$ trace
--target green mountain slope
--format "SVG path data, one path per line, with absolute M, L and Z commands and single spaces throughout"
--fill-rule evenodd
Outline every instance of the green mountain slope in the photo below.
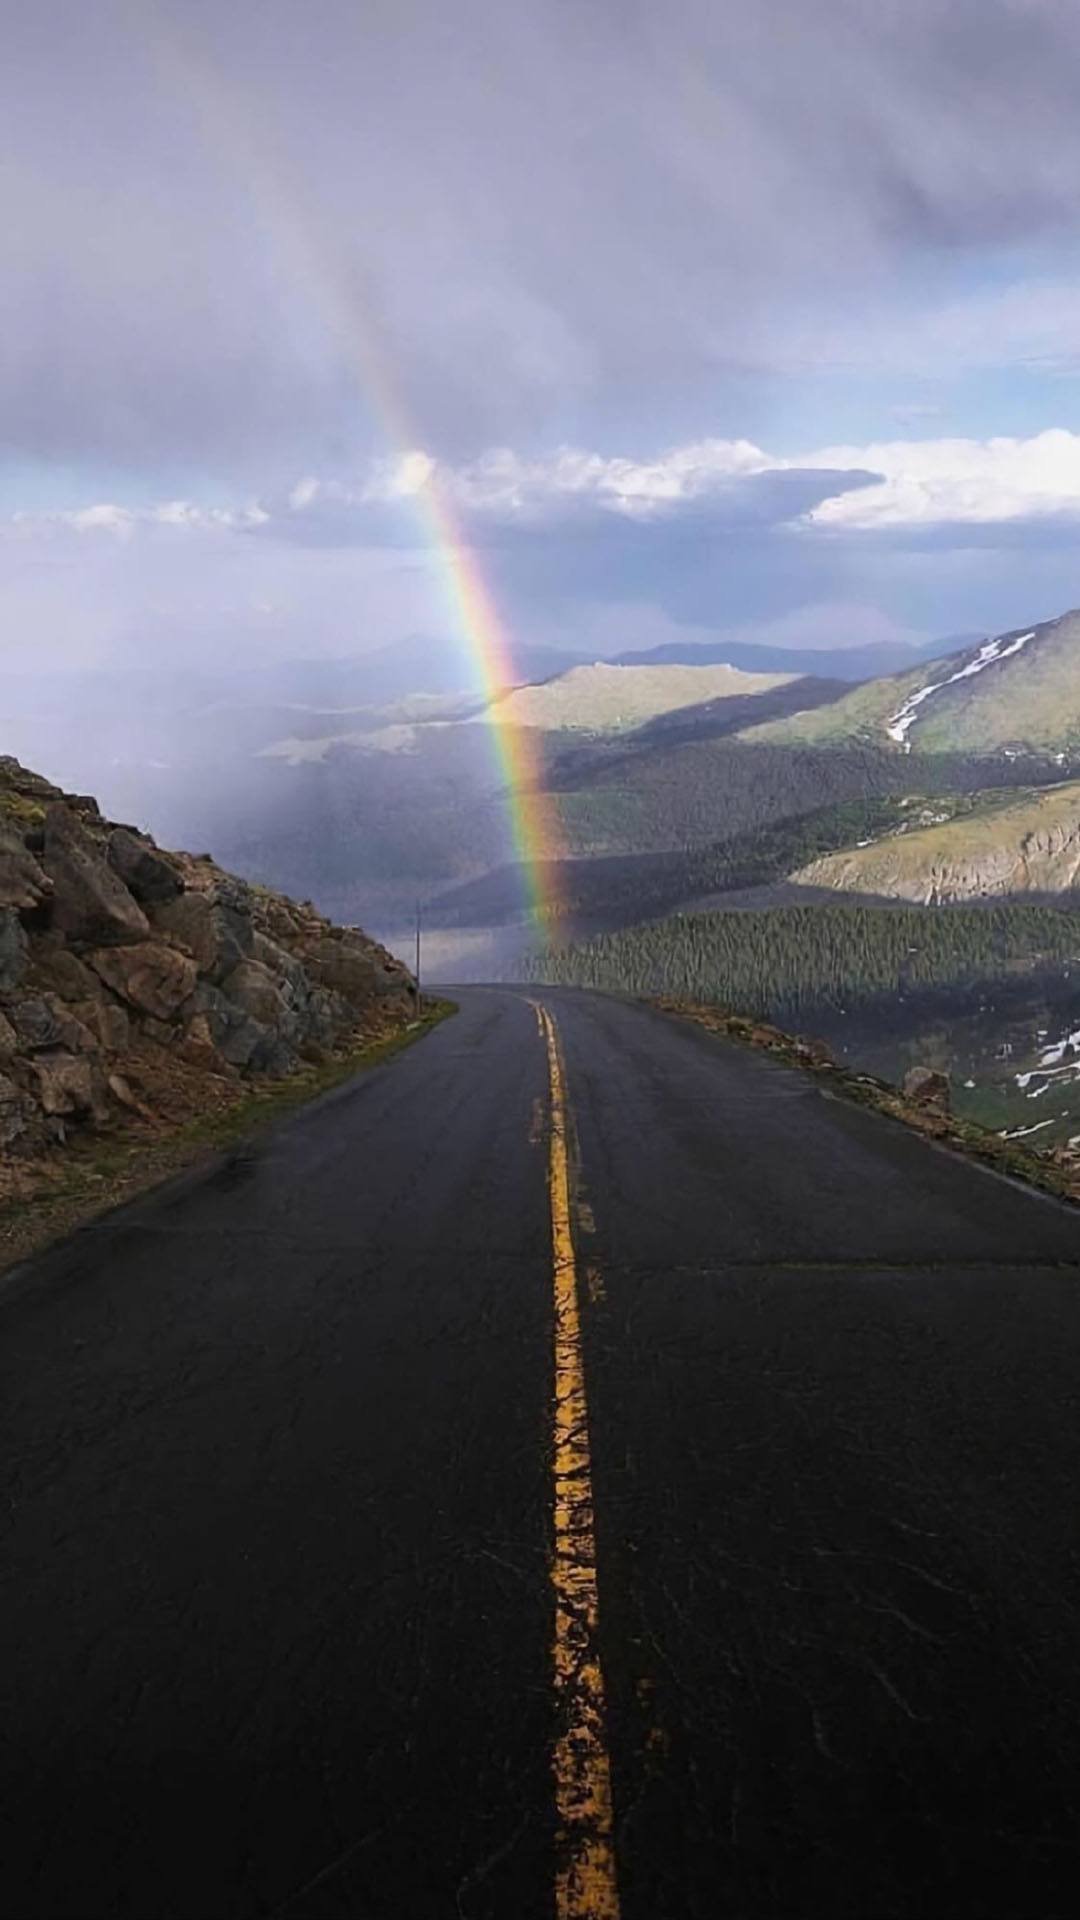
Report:
M 1069 763 L 1080 758 L 1080 611 L 1030 628 L 1020 628 L 905 673 L 863 684 L 830 706 L 745 730 L 742 737 L 750 743 L 830 746 L 858 741 L 896 754 L 985 753 L 1028 750 Z

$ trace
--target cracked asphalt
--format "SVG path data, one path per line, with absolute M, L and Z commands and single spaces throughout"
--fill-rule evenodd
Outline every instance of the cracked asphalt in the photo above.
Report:
M 405 1054 L 307 1110 L 256 1146 L 144 1198 L 13 1273 L 0 1290 L 5 1535 L 0 1583 L 0 1903 L 13 1920 L 554 1920 L 552 1632 L 552 1234 L 546 1173 L 547 1063 L 533 1007 L 513 989 L 468 989 L 458 1015 Z M 1070 1920 L 1080 1900 L 1080 1218 L 823 1092 L 812 1079 L 657 1013 L 582 993 L 538 990 L 562 1041 L 576 1189 L 573 1196 L 619 1899 L 623 1920 Z

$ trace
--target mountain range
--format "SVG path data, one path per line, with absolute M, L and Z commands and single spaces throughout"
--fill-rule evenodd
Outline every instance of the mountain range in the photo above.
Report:
M 486 695 L 462 681 L 468 662 L 440 661 L 419 643 L 356 660 L 206 674 L 88 676 L 78 691 L 36 688 L 36 706 L 8 688 L 15 751 L 100 794 L 114 817 L 141 818 L 168 844 L 214 848 L 225 865 L 253 881 L 310 898 L 336 920 L 363 924 L 404 953 L 421 902 L 428 976 L 481 977 L 525 968 L 592 980 L 601 941 L 606 980 L 635 985 L 744 978 L 730 955 L 730 914 L 765 916 L 757 946 L 765 1004 L 798 965 L 798 941 L 823 941 L 815 978 L 833 983 L 819 1021 L 846 1019 L 879 1046 L 884 1025 L 915 1017 L 968 1021 L 977 990 L 991 1048 L 1004 1044 L 998 1012 L 1007 1000 L 1019 1024 L 1008 1046 L 1033 1057 L 1058 1020 L 1080 1027 L 1067 1006 L 1080 823 L 1080 613 L 885 661 L 888 670 L 856 681 L 840 677 L 836 653 L 785 654 L 694 642 L 600 661 L 542 652 L 526 657 L 533 677 Z M 512 857 L 504 770 L 487 721 L 529 736 L 528 760 L 549 796 L 560 848 L 543 877 L 558 913 L 538 924 L 529 879 Z M 929 976 L 886 991 L 897 911 L 930 914 L 922 940 L 938 957 Z M 1001 941 L 984 939 L 978 915 L 993 903 L 1006 915 Z M 1039 918 L 1051 896 L 1066 920 Z

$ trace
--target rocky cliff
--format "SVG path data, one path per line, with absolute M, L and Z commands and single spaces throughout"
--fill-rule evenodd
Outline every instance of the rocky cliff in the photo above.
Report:
M 164 1128 L 229 1097 L 231 1084 L 250 1075 L 287 1075 L 303 1061 L 318 1062 L 415 1017 L 414 981 L 397 960 L 357 929 L 334 927 L 314 909 L 223 872 L 209 856 L 166 852 L 136 828 L 107 821 L 92 798 L 66 794 L 12 760 L 0 757 L 0 1157 L 24 1160 L 63 1145 L 73 1130 L 139 1124 Z

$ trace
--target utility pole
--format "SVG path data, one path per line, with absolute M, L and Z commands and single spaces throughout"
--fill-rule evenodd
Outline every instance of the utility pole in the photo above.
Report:
M 416 986 L 416 993 L 417 1011 L 419 1015 L 421 1004 L 421 900 L 417 898 L 416 903 L 415 926 L 415 961 L 414 974 Z

